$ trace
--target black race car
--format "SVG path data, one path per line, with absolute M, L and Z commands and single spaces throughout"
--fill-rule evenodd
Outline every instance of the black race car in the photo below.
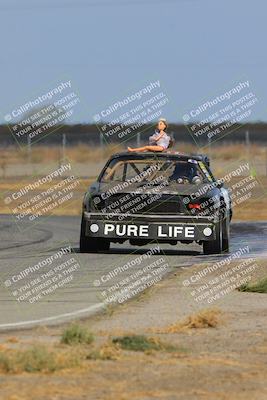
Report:
M 144 245 L 152 242 L 177 244 L 177 242 L 188 243 L 196 242 L 203 246 L 204 254 L 218 254 L 229 251 L 229 226 L 232 216 L 231 201 L 228 191 L 223 187 L 223 183 L 215 179 L 210 170 L 208 157 L 201 155 L 182 154 L 177 152 L 147 153 L 132 153 L 126 152 L 113 155 L 108 161 L 97 179 L 84 195 L 81 225 L 80 246 L 80 252 L 89 252 L 108 251 L 111 242 L 122 243 L 128 240 L 133 245 Z

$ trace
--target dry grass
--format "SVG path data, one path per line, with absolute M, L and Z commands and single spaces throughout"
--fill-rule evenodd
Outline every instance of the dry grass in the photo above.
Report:
M 6 339 L 7 344 L 8 343 L 19 343 L 19 339 L 16 337 L 13 336 Z
M 234 217 L 233 215 L 234 220 L 249 221 L 249 220 L 258 221 L 263 221 L 267 220 L 267 207 L 265 207 L 265 199 L 261 198 L 252 198 L 248 200 L 248 201 L 237 206 L 233 208 Z
M 216 328 L 222 321 L 222 312 L 216 308 L 208 309 L 202 310 L 195 314 L 189 316 L 185 319 L 183 321 L 179 321 L 166 327 L 158 329 L 153 329 L 153 332 L 162 333 L 178 333 L 193 329 Z
M 101 360 L 103 361 L 108 360 L 119 360 L 121 357 L 122 353 L 120 348 L 113 343 L 109 342 L 107 342 L 98 349 L 92 351 L 87 355 L 86 359 L 91 360 Z
M 119 152 L 125 150 L 125 148 L 119 145 L 108 145 L 101 149 L 102 147 L 83 144 L 79 144 L 75 146 L 66 147 L 64 156 L 71 161 L 79 163 L 98 162 L 106 159 L 115 152 Z M 45 164 L 55 162 L 63 158 L 62 148 L 60 146 L 56 146 L 34 145 L 31 150 L 31 162 L 34 164 Z M 0 149 L 0 153 L 1 159 L 0 168 L 4 165 L 19 164 L 24 163 L 29 161 L 29 154 L 26 147 L 21 149 L 18 147 L 10 146 L 4 149 Z
M 1 351 L 0 356 L 0 371 L 4 373 L 19 373 L 26 372 L 30 373 L 39 372 L 53 372 L 64 369 L 76 367 L 80 364 L 81 360 L 78 354 L 73 352 L 67 351 L 64 349 L 52 349 L 46 346 L 38 344 L 25 350 L 7 349 L 5 351 Z
M 249 154 L 248 154 L 246 145 L 241 143 L 236 144 L 228 144 L 216 145 L 212 146 L 212 158 L 216 160 L 234 160 L 241 159 L 245 156 L 246 157 L 253 157 L 253 160 L 265 160 L 266 158 L 265 147 L 261 145 L 255 144 L 251 144 Z
M 246 145 L 241 143 L 233 144 L 229 144 L 213 145 L 210 150 L 207 147 L 203 148 L 199 148 L 192 144 L 177 141 L 174 148 L 172 150 L 188 153 L 202 153 L 206 154 L 210 152 L 213 159 L 218 160 L 236 160 L 245 156 L 248 157 Z M 115 152 L 125 151 L 126 147 L 119 144 L 109 145 L 102 148 L 98 146 L 88 145 L 79 143 L 77 146 L 66 147 L 65 156 L 72 161 L 80 163 L 96 162 L 107 159 L 112 154 Z M 34 145 L 31 150 L 31 159 L 32 163 L 48 163 L 55 162 L 63 158 L 62 149 L 60 146 Z M 0 150 L 1 161 L 0 166 L 7 164 L 18 164 L 27 162 L 29 159 L 28 151 L 26 147 L 21 149 L 15 146 L 10 146 Z M 255 144 L 250 145 L 250 157 L 254 160 L 264 161 L 266 158 L 266 152 L 264 146 Z

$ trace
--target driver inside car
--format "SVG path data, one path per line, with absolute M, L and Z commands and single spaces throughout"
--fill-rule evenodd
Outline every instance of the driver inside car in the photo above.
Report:
M 187 163 L 177 163 L 170 177 L 170 181 L 176 181 L 179 183 L 190 183 L 197 178 L 200 180 L 200 178 L 194 165 L 191 165 Z

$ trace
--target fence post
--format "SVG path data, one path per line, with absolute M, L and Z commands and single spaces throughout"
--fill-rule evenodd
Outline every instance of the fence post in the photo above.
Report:
M 140 137 L 140 132 L 137 132 L 137 147 L 140 147 L 140 140 L 141 142 Z
M 103 138 L 103 134 L 104 133 L 100 132 L 100 147 L 102 151 L 103 147 L 103 143 L 104 144 Z
M 100 148 L 100 152 L 101 156 L 100 156 L 103 160 L 104 158 L 104 136 L 103 132 L 100 132 L 100 138 L 99 136 L 100 144 L 99 142 Z
M 65 160 L 66 154 L 66 135 L 64 132 L 62 135 L 62 159 Z
M 31 152 L 31 138 L 29 134 L 28 133 L 27 140 L 27 147 L 28 159 L 28 163 L 30 163 L 30 165 L 32 161 Z
M 247 157 L 250 164 L 250 143 L 249 130 L 246 130 L 245 135 L 245 139 L 246 147 Z

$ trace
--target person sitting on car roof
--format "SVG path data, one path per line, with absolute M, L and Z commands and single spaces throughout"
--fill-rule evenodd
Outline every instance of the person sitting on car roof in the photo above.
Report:
M 157 128 L 154 133 L 149 139 L 149 145 L 143 147 L 135 148 L 128 147 L 128 151 L 131 152 L 142 152 L 146 151 L 161 152 L 165 150 L 169 147 L 171 143 L 171 139 L 169 135 L 167 135 L 166 131 L 168 127 L 168 123 L 167 123 L 166 119 L 162 118 L 158 121 Z

